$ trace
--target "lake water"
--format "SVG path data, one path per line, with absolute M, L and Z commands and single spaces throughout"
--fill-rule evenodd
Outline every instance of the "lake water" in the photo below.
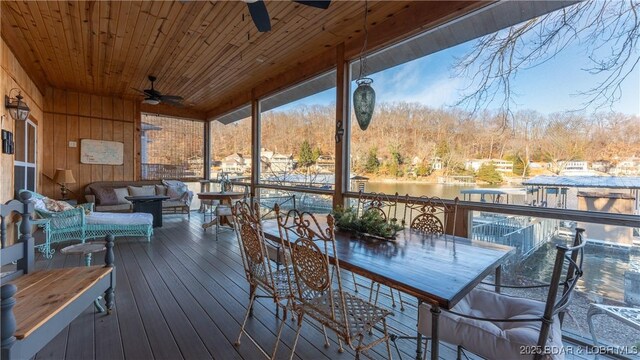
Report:
M 380 192 L 388 194 L 392 194 L 397 193 L 401 195 L 409 194 L 413 196 L 436 196 L 445 199 L 454 199 L 456 196 L 462 198 L 460 191 L 464 189 L 472 189 L 482 187 L 477 185 L 454 185 L 427 183 L 411 183 L 399 182 L 395 183 L 389 182 L 373 182 L 371 181 L 365 184 L 365 192 Z M 491 187 L 489 186 L 481 186 L 484 187 Z

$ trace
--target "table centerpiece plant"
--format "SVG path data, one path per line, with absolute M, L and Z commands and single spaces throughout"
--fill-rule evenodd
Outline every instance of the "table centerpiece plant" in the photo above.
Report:
M 335 225 L 338 230 L 351 233 L 357 237 L 388 240 L 394 240 L 397 232 L 404 228 L 397 223 L 397 219 L 391 219 L 387 222 L 380 213 L 371 209 L 367 210 L 359 217 L 356 209 L 352 207 L 345 208 L 340 206 L 332 211 L 335 221 Z

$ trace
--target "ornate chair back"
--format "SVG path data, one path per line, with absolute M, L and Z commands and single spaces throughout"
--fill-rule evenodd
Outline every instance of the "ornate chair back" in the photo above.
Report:
M 378 213 L 387 222 L 397 218 L 398 198 L 398 194 L 393 195 L 389 195 L 381 193 L 372 193 L 366 194 L 361 191 L 359 193 L 357 210 L 359 217 L 367 211 L 373 211 Z
M 294 209 L 282 214 L 276 203 L 275 209 L 280 235 L 284 247 L 289 249 L 295 277 L 291 283 L 295 301 L 305 305 L 314 308 L 329 320 L 322 323 L 343 335 L 347 339 L 349 335 L 349 327 L 340 273 L 339 262 L 335 245 L 334 220 L 333 215 L 327 215 L 326 225 L 319 223 L 315 216 L 307 212 L 300 212 Z M 319 307 L 315 308 L 319 299 L 325 299 L 330 311 L 324 311 Z M 330 256 L 334 259 L 335 270 L 334 275 L 337 285 L 335 289 L 332 282 Z
M 275 297 L 277 294 L 273 270 L 270 264 L 263 233 L 260 222 L 257 204 L 243 201 L 238 201 L 232 208 L 234 226 L 241 251 L 241 255 L 247 279 L 251 287 L 260 286 L 272 292 Z
M 452 234 L 457 221 L 458 198 L 455 197 L 454 204 L 450 205 L 446 204 L 443 200 L 437 197 L 433 197 L 429 198 L 424 196 L 417 199 L 411 199 L 407 194 L 407 199 L 404 211 L 403 225 L 409 224 L 410 229 L 417 230 L 430 235 L 444 235 L 449 228 Z

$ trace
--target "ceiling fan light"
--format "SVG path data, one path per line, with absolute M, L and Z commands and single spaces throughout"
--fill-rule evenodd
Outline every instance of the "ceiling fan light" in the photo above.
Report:
M 160 104 L 160 100 L 151 98 L 145 98 L 142 103 L 144 104 L 155 105 L 156 105 Z

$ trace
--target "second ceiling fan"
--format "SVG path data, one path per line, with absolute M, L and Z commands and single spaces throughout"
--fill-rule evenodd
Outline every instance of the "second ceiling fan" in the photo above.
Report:
M 265 4 L 263 0 L 244 0 L 247 4 L 251 17 L 259 32 L 267 32 L 271 30 L 271 26 L 269 14 Z M 294 1 L 297 3 L 304 5 L 322 9 L 327 9 L 332 1 L 330 0 L 320 0 L 316 1 Z

